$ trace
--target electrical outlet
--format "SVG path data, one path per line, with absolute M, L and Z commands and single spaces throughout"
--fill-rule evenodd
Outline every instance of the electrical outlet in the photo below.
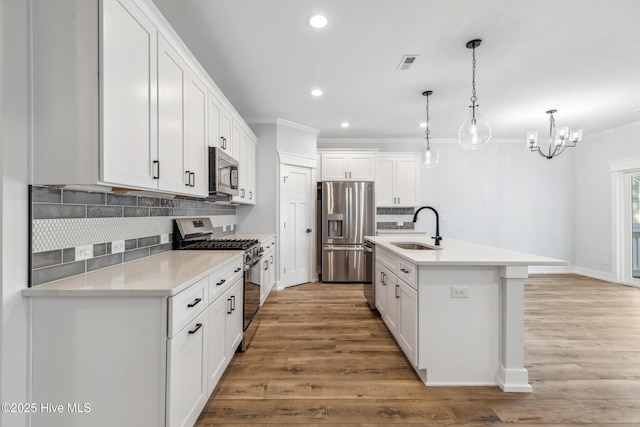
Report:
M 93 257 L 93 245 L 86 245 L 82 246 L 79 246 L 75 248 L 75 261 L 77 261 L 89 259 Z
M 609 258 L 605 256 L 603 259 L 604 266 L 605 265 L 607 265 L 608 267 L 609 263 Z
M 169 243 L 169 234 L 161 234 L 160 239 L 160 243 L 163 244 Z
M 452 286 L 451 289 L 451 297 L 454 298 L 468 298 L 468 287 Z
M 112 254 L 124 252 L 125 248 L 125 241 L 123 240 L 119 240 L 117 241 L 113 241 L 111 244 L 111 252 Z

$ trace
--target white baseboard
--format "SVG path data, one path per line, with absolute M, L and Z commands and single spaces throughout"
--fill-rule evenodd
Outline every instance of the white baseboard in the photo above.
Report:
M 611 272 L 600 271 L 576 266 L 575 269 L 575 273 L 580 275 L 597 279 L 610 282 L 617 283 L 614 276 Z
M 575 267 L 571 266 L 528 266 L 528 274 L 575 274 Z

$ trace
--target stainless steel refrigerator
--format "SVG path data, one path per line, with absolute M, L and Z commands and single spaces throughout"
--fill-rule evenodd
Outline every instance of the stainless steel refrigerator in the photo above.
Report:
M 375 225 L 375 195 L 374 182 L 338 181 L 321 183 L 322 190 L 320 207 L 321 219 L 321 243 L 322 261 L 321 278 L 323 282 L 365 282 L 367 278 L 364 247 L 364 236 L 374 235 Z

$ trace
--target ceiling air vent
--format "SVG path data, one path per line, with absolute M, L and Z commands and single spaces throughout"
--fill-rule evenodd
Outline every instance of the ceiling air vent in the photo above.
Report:
M 413 64 L 415 60 L 420 56 L 418 55 L 404 55 L 398 67 L 397 68 L 398 71 L 403 70 L 409 70 Z

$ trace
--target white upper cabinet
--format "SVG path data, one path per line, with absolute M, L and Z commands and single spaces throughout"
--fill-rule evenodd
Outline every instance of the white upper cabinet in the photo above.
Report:
M 208 186 L 207 125 L 207 89 L 202 81 L 192 72 L 189 76 L 187 88 L 187 134 L 185 152 L 185 177 L 187 180 L 186 184 L 190 190 L 190 194 L 206 197 L 208 194 Z
M 239 179 L 238 183 L 239 189 L 238 195 L 233 197 L 233 201 L 238 203 L 254 205 L 256 200 L 256 145 L 255 140 L 251 135 L 244 131 L 238 126 L 234 126 L 234 133 L 238 134 L 233 138 L 239 142 L 233 149 L 237 152 L 237 156 L 233 156 L 239 161 Z
M 231 128 L 232 118 L 224 106 L 224 102 L 221 101 L 210 91 L 208 95 L 208 125 L 209 127 L 208 142 L 209 147 L 217 147 L 221 149 L 226 153 L 233 156 L 231 142 Z
M 33 183 L 45 185 L 98 185 L 149 190 L 202 197 L 208 195 L 208 146 L 218 146 L 236 158 L 240 154 L 241 132 L 255 137 L 235 110 L 152 3 L 140 0 L 107 0 L 80 2 L 76 0 L 35 1 L 31 8 L 33 98 Z
M 156 161 L 156 178 L 159 184 L 159 188 L 167 191 L 181 193 L 186 191 L 187 180 L 184 174 L 185 118 L 185 84 L 188 67 L 186 63 L 174 48 L 160 35 L 158 41 L 158 64 L 157 68 L 158 78 L 158 157 Z
M 420 172 L 419 159 L 416 154 L 400 154 L 394 155 L 378 154 L 376 161 L 376 176 L 375 180 L 376 194 L 376 206 L 400 206 L 411 207 L 419 204 L 420 192 Z
M 143 188 L 152 188 L 157 186 L 153 174 L 153 161 L 157 159 L 155 102 L 156 98 L 156 58 L 157 30 L 148 18 L 134 5 L 127 1 L 108 0 L 102 3 L 103 34 L 102 55 L 102 97 L 101 180 L 108 183 L 122 184 L 126 183 Z M 55 164 L 59 169 L 73 169 Z M 39 172 L 36 167 L 34 173 Z
M 326 152 L 321 154 L 321 180 L 326 181 L 332 180 L 375 181 L 375 153 Z

